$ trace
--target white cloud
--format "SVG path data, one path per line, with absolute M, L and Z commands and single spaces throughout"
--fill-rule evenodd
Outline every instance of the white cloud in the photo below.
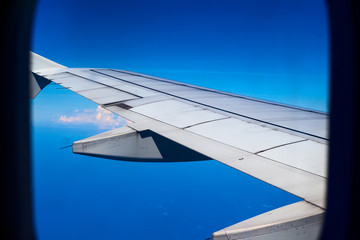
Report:
M 100 129 L 111 129 L 119 127 L 126 125 L 127 121 L 124 119 L 103 108 L 98 105 L 97 109 L 93 109 L 75 110 L 69 115 L 61 115 L 57 121 L 57 122 L 65 124 L 71 123 L 74 124 L 92 124 L 96 125 Z

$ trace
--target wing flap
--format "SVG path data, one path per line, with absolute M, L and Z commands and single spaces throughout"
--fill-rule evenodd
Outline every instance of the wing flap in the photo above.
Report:
M 253 153 L 276 146 L 299 141 L 305 139 L 300 137 L 278 131 L 241 120 L 232 118 L 231 118 L 203 123 L 186 129 L 186 130 L 203 136 L 208 138 L 213 139 L 240 149 Z
M 303 170 L 323 177 L 327 176 L 327 162 L 328 146 L 324 144 L 319 143 L 309 140 L 304 140 L 306 141 L 297 142 L 294 144 L 290 144 L 262 151 L 258 155 L 265 157 L 269 159 L 274 159 L 277 161 Z

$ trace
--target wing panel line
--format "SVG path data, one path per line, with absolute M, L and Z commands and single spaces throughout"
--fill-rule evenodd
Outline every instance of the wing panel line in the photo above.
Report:
M 230 117 L 226 117 L 226 116 L 223 118 L 215 119 L 202 122 L 190 125 L 183 128 L 181 129 L 186 130 L 188 128 L 199 125 L 211 122 L 222 120 L 232 118 Z
M 288 145 L 295 144 L 301 142 L 308 141 L 308 139 L 302 139 L 304 140 L 294 141 L 296 142 L 291 142 L 275 146 L 270 148 L 264 149 L 260 151 L 253 153 L 256 154 L 263 153 L 263 152 L 271 150 L 277 148 L 282 147 Z

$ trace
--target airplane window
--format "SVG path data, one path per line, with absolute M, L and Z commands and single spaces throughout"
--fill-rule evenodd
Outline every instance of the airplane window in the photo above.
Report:
M 276 153 L 278 146 L 287 145 L 292 152 L 289 144 L 298 143 L 321 147 L 327 143 L 326 126 L 314 129 L 328 111 L 329 57 L 328 23 L 325 2 L 320 0 L 270 1 L 263 0 L 241 1 L 228 0 L 218 1 L 148 1 L 144 0 L 128 1 L 53 1 L 39 0 L 35 14 L 32 47 L 33 52 L 69 68 L 102 68 L 97 76 L 109 74 L 108 69 L 120 69 L 211 89 L 202 98 L 185 87 L 174 89 L 167 83 L 148 78 L 146 87 L 132 91 L 145 82 L 137 75 L 125 78 L 120 71 L 106 81 L 126 80 L 115 86 L 134 84 L 121 92 L 125 94 L 146 94 L 158 104 L 165 99 L 153 94 L 154 89 L 162 88 L 161 92 L 172 99 L 179 97 L 184 105 L 186 99 L 204 112 L 211 105 L 214 111 L 206 114 L 229 125 L 238 120 L 251 125 L 244 125 L 245 130 L 256 132 L 261 128 L 252 124 L 261 122 L 261 127 L 268 127 L 270 132 L 287 139 L 291 134 L 291 143 L 279 141 L 276 146 L 271 144 L 273 135 L 260 135 L 264 148 L 249 144 L 251 138 L 243 139 L 241 135 L 223 136 L 220 131 L 226 124 L 207 123 L 210 129 L 203 130 L 198 123 L 182 126 L 185 120 L 175 114 L 175 109 L 182 109 L 183 105 L 171 105 L 174 111 L 160 119 L 162 123 L 175 123 L 195 135 L 205 134 L 207 139 L 268 159 L 279 156 L 279 164 L 289 165 L 288 159 L 280 159 L 283 153 Z M 133 123 L 131 119 L 125 119 L 86 98 L 92 98 L 82 91 L 83 97 L 73 91 L 75 87 L 61 86 L 66 80 L 60 84 L 50 83 L 32 101 L 32 124 L 34 207 L 36 231 L 39 239 L 177 239 L 203 239 L 211 237 L 212 233 L 255 216 L 303 200 L 298 197 L 215 160 L 187 162 L 141 162 L 117 161 L 96 157 L 74 154 L 70 146 L 77 141 Z M 317 176 L 327 173 L 298 163 L 294 166 Z M 235 94 L 240 95 L 239 105 L 235 105 L 227 98 Z M 127 110 L 142 102 L 121 103 Z M 157 111 L 165 110 L 167 105 L 155 105 Z M 222 91 L 229 95 L 213 96 L 217 91 Z M 299 115 L 298 109 L 306 109 L 306 114 Z M 81 69 L 77 73 L 88 77 Z M 146 114 L 139 106 L 137 111 Z M 71 76 L 78 82 L 83 81 Z M 196 117 L 205 117 L 205 113 Z M 109 98 L 114 96 L 106 93 Z

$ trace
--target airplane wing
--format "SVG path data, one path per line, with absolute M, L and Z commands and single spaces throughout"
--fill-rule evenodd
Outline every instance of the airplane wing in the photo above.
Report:
M 98 104 L 102 107 L 128 120 L 127 126 L 78 141 L 73 143 L 73 153 L 129 161 L 189 161 L 213 159 L 302 198 L 303 201 L 268 212 L 213 233 L 212 239 L 316 239 L 320 234 L 326 202 L 328 134 L 328 115 L 324 113 L 238 95 L 147 75 L 123 70 L 87 68 L 67 68 L 33 53 L 31 75 L 33 97 L 51 81 L 60 85 Z

